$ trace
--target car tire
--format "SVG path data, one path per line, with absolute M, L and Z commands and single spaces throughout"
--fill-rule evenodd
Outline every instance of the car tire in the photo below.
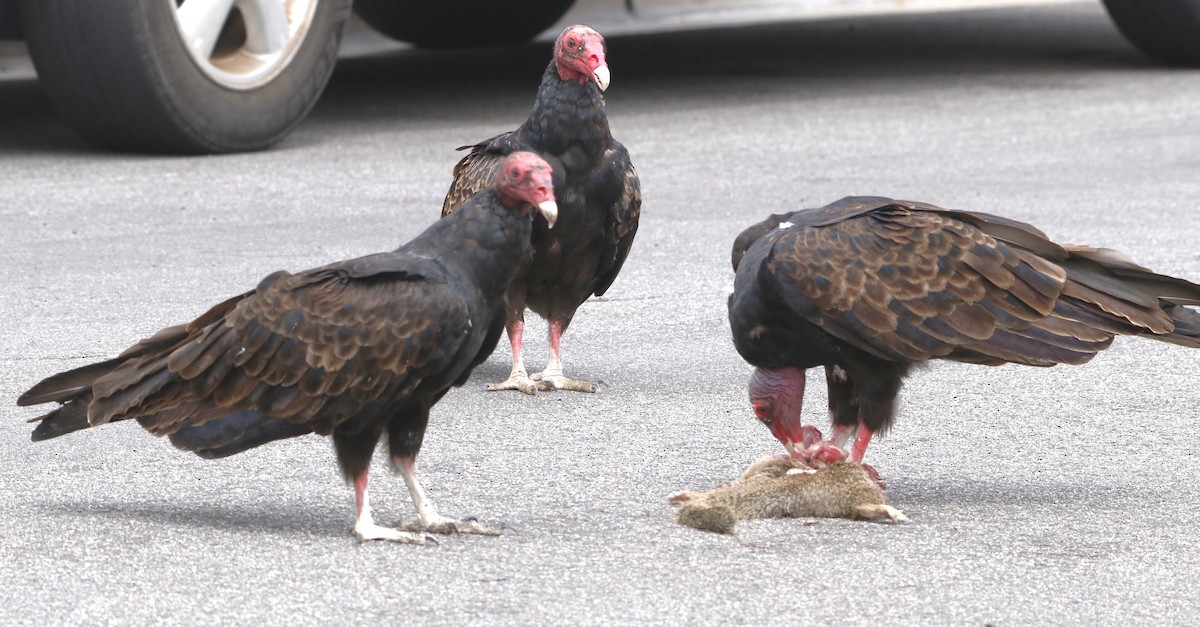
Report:
M 1104 0 L 1107 11 L 1119 29 L 1127 39 L 1148 56 L 1170 64 L 1189 66 L 1200 66 L 1200 0 Z
M 467 0 L 436 2 L 425 0 L 355 0 L 355 11 L 371 26 L 388 37 L 426 47 L 471 47 L 519 43 L 528 41 L 556 22 L 573 4 L 574 0 L 528 0 L 520 2 L 501 2 L 494 0 Z
M 352 0 L 241 0 L 219 17 L 211 10 L 202 21 L 183 9 L 188 4 L 174 0 L 25 0 L 21 6 L 24 34 L 42 87 L 59 114 L 82 136 L 102 146 L 121 150 L 187 154 L 240 152 L 265 148 L 280 140 L 308 114 L 327 83 L 336 61 L 342 31 Z M 205 37 L 195 36 L 197 52 L 184 45 L 185 30 L 209 27 Z M 203 41 L 214 42 L 206 58 Z

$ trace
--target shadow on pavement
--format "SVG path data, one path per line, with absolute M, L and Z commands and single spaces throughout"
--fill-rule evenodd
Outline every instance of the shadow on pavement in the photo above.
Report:
M 49 515 L 65 516 L 77 519 L 102 518 L 145 522 L 149 526 L 222 530 L 241 530 L 254 533 L 332 537 L 350 537 L 350 512 L 347 508 L 293 507 L 278 503 L 252 509 L 227 507 L 219 503 L 192 504 L 188 503 L 102 502 L 74 502 L 58 501 L 38 505 Z

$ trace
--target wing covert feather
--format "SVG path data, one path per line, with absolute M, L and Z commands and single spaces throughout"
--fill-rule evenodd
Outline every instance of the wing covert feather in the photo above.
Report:
M 1080 348 L 1079 338 L 1059 341 L 1046 335 L 1068 332 L 1061 319 L 1049 328 L 1023 334 L 1053 312 L 1067 276 L 1063 269 L 1029 252 L 1010 245 L 953 216 L 899 206 L 846 205 L 855 218 L 830 221 L 819 227 L 777 229 L 767 266 L 780 296 L 799 314 L 846 343 L 886 359 L 918 361 L 938 357 L 951 357 L 959 350 L 1001 360 L 1040 364 L 1065 356 L 1077 360 L 1062 344 Z M 1080 333 L 1088 340 L 1107 340 L 1088 333 Z
M 494 182 L 500 166 L 506 156 L 516 149 L 514 131 L 496 136 L 472 146 L 461 146 L 458 150 L 470 150 L 453 168 L 453 181 L 444 201 L 441 215 L 445 216 L 459 207 L 477 193 L 490 187 Z
M 393 268 L 356 278 L 353 264 L 341 269 L 336 265 L 295 275 L 280 271 L 264 280 L 252 294 L 239 299 L 221 318 L 192 333 L 187 341 L 148 360 L 132 361 L 97 381 L 90 420 L 95 423 L 126 417 L 139 417 L 144 427 L 157 434 L 169 434 L 182 427 L 203 422 L 205 411 L 164 411 L 192 404 L 201 407 L 255 407 L 269 417 L 313 424 L 318 433 L 332 429 L 338 419 L 349 415 L 344 400 L 336 403 L 342 410 L 337 417 L 321 414 L 325 404 L 350 395 L 354 406 L 363 406 L 387 395 L 411 391 L 427 374 L 445 367 L 468 335 L 470 325 L 469 304 L 444 277 L 430 277 Z
M 593 290 L 594 295 L 602 296 L 615 280 L 628 256 L 638 228 L 641 206 L 640 180 L 625 148 L 619 142 L 613 141 L 606 153 L 603 161 L 605 165 L 600 176 L 607 178 L 611 177 L 617 181 L 618 196 L 609 206 L 606 226 L 608 243 L 602 254 L 596 286 Z
M 1200 314 L 1182 306 L 1200 304 L 1200 284 L 1155 273 L 1114 250 L 1085 246 L 1058 245 L 1029 224 L 989 214 L 943 209 L 929 204 L 872 197 L 848 197 L 822 208 L 777 215 L 744 231 L 734 244 L 734 265 L 756 240 L 767 239 L 771 251 L 759 280 L 766 280 L 798 315 L 854 347 L 889 360 L 920 360 L 937 357 L 987 364 L 1010 362 L 1038 365 L 1081 363 L 1110 344 L 1115 334 L 1141 334 L 1189 346 L 1200 346 Z

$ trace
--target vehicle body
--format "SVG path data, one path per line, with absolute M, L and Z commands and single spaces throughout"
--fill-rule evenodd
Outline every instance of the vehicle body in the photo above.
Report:
M 575 3 L 588 10 L 625 11 L 634 22 L 641 16 L 716 14 L 732 17 L 754 15 L 756 20 L 796 16 L 789 9 L 812 11 L 903 10 L 971 5 L 971 0 L 655 0 L 531 0 L 506 4 L 491 0 L 353 0 L 318 0 L 0 0 L 0 38 L 24 39 L 50 102 L 76 131 L 97 144 L 119 150 L 186 154 L 239 152 L 265 148 L 277 142 L 302 121 L 318 99 L 336 64 L 342 29 L 353 11 L 388 37 L 426 47 L 465 47 L 508 44 L 528 40 L 555 24 Z M 1200 0 L 1102 0 L 1118 26 L 1131 41 L 1150 56 L 1168 64 L 1200 66 Z M 995 6 L 996 0 L 977 0 Z

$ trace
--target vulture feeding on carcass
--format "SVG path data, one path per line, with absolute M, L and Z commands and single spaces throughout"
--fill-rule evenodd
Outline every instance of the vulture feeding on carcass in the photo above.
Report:
M 1185 280 L 1156 274 L 1112 249 L 1057 244 L 1028 224 L 988 214 L 944 209 L 927 204 L 872 197 L 848 197 L 825 207 L 772 216 L 740 233 L 733 246 L 732 261 L 737 277 L 727 308 L 735 347 L 754 368 L 748 391 L 755 414 L 794 456 L 835 461 L 853 437 L 850 459 L 860 463 L 871 436 L 892 426 L 901 381 L 915 365 L 933 358 L 988 365 L 1012 363 L 1040 366 L 1083 363 L 1110 345 L 1115 335 L 1139 335 L 1191 347 L 1200 347 L 1200 315 L 1183 305 L 1200 305 L 1200 286 Z M 834 436 L 807 447 L 801 417 L 806 368 L 824 366 Z
M 31 439 L 39 441 L 110 422 L 135 418 L 150 433 L 167 436 L 175 446 L 207 458 L 226 457 L 275 440 L 312 433 L 331 436 L 341 470 L 354 485 L 356 500 L 355 534 L 361 539 L 424 543 L 428 532 L 500 533 L 500 525 L 440 516 L 415 477 L 414 466 L 432 407 L 452 387 L 464 384 L 472 369 L 492 354 L 504 327 L 506 290 L 529 249 L 535 208 L 553 225 L 556 213 L 550 166 L 531 152 L 509 155 L 495 175 L 493 187 L 477 194 L 450 217 L 438 221 L 398 250 L 335 263 L 296 274 L 280 271 L 263 279 L 255 289 L 220 303 L 189 324 L 167 328 L 131 347 L 116 358 L 51 376 L 20 396 L 19 406 L 58 401 L 62 406 L 40 417 Z M 416 531 L 403 531 L 374 524 L 368 500 L 368 470 L 374 449 L 385 433 L 391 461 L 405 481 L 419 518 Z
M 465 148 L 471 151 L 454 167 L 454 180 L 444 202 L 443 216 L 454 211 L 489 180 L 506 155 L 516 150 L 533 150 L 551 164 L 560 212 L 558 225 L 551 231 L 545 221 L 535 220 L 531 255 L 523 264 L 509 292 L 507 331 L 512 347 L 512 372 L 505 382 L 489 385 L 488 390 L 518 390 L 533 395 L 539 388 L 596 392 L 596 383 L 571 379 L 564 375 L 559 344 L 578 307 L 591 295 L 602 296 L 614 281 L 628 254 L 637 230 L 641 201 L 639 180 L 626 150 L 610 133 L 602 91 L 610 84 L 603 37 L 589 27 L 577 25 L 566 28 L 556 40 L 552 59 L 543 76 L 531 114 L 518 129 Z M 522 359 L 522 341 L 526 306 L 548 321 L 550 355 L 544 371 L 529 377 Z

